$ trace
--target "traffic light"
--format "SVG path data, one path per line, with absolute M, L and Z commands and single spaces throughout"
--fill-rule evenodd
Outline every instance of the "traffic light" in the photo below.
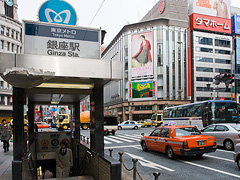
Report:
M 213 84 L 218 85 L 220 84 L 221 76 L 220 78 L 221 75 L 220 73 L 220 75 L 216 75 L 213 79 L 215 79 L 215 82 L 214 80 Z
M 226 73 L 226 79 L 225 84 L 227 89 L 230 83 L 231 85 L 234 81 L 233 76 L 234 78 L 234 74 L 232 74 L 228 73 L 227 75 Z

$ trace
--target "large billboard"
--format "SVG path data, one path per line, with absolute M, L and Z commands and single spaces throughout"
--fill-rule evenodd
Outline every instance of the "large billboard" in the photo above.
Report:
M 150 99 L 148 100 L 156 99 L 156 81 L 154 80 L 149 80 L 147 81 L 138 81 L 130 82 L 129 85 L 129 100 L 137 100 Z
M 53 24 L 36 22 L 32 22 L 24 21 L 23 28 L 24 26 L 24 54 L 31 54 L 53 56 L 72 57 L 85 58 L 96 59 L 100 59 L 100 29 L 94 29 L 82 28 L 74 26 L 69 26 Z
M 232 34 L 240 34 L 240 15 L 235 15 L 231 17 L 232 23 Z
M 131 38 L 131 58 L 132 56 L 131 63 L 131 77 L 133 78 L 137 78 L 149 76 L 153 76 L 153 32 L 151 31 L 149 32 L 145 32 L 137 34 L 132 35 Z
M 236 73 L 239 74 L 240 74 L 240 39 L 236 38 L 236 53 L 235 51 L 236 55 Z
M 231 19 L 225 19 L 216 17 L 208 16 L 200 14 L 193 14 L 189 17 L 190 21 L 190 28 L 193 29 L 199 29 L 209 31 L 225 33 L 230 34 L 232 33 L 231 26 Z
M 230 19 L 231 18 L 230 14 L 231 0 L 189 0 L 189 15 L 194 14 L 192 13 L 205 15 L 212 16 L 222 18 Z

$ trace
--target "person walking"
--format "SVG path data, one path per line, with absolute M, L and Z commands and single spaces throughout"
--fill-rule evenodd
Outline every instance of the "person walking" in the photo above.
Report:
M 7 124 L 5 119 L 3 119 L 0 127 L 1 141 L 3 142 L 3 146 L 4 152 L 9 151 L 9 145 L 10 147 L 9 142 L 9 141 L 12 135 L 11 128 L 9 124 Z
M 60 144 L 61 149 L 56 152 L 56 178 L 64 178 L 69 177 L 71 167 L 73 166 L 73 161 L 72 150 L 69 148 L 68 147 L 66 141 L 61 141 Z

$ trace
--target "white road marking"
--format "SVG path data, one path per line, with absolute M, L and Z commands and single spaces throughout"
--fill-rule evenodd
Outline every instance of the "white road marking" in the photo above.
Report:
M 235 152 L 231 151 L 230 151 L 219 149 L 216 150 L 219 151 L 230 153 L 233 154 Z
M 111 136 L 111 138 L 116 139 L 117 139 L 127 142 L 134 142 L 134 141 L 122 138 L 122 137 L 115 136 Z
M 139 138 L 139 139 L 143 136 L 139 135 L 134 135 L 136 134 L 130 135 L 126 134 L 123 136 L 132 137 Z
M 108 147 L 104 147 L 104 149 L 110 149 L 123 148 L 133 147 L 133 148 L 141 145 L 128 145 L 126 146 L 116 146 Z
M 132 147 L 134 148 L 142 150 L 142 148 L 140 147 Z
M 160 165 L 144 159 L 143 157 L 128 153 L 125 153 L 128 155 L 132 157 L 133 158 L 135 158 L 142 162 L 143 161 L 145 162 L 143 163 L 144 165 L 148 164 L 147 167 L 155 168 L 159 168 L 167 170 L 172 172 L 175 171 L 175 170 L 168 168 L 165 166 Z
M 135 141 L 139 141 L 139 139 L 137 138 L 124 136 L 122 135 L 117 135 L 117 137 L 120 137 L 133 140 Z
M 112 143 L 104 139 L 104 143 L 107 144 L 112 144 Z
M 185 163 L 188 164 L 199 167 L 213 171 L 223 174 L 228 175 L 234 177 L 240 178 L 240 176 L 235 174 L 230 173 L 220 170 L 208 167 L 198 164 L 186 161 L 180 160 L 180 161 Z
M 232 162 L 234 162 L 234 160 L 232 160 L 228 159 L 215 156 L 208 155 L 204 154 L 204 156 L 208 157 L 222 160 Z
M 105 136 L 104 139 L 107 139 L 108 141 L 112 141 L 116 143 L 124 143 L 122 141 L 116 140 Z

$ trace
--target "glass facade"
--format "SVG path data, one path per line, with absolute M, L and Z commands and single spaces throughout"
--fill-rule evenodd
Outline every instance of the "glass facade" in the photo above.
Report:
M 201 37 L 197 36 L 196 39 L 196 44 L 210 45 L 213 45 L 213 39 L 211 38 Z

